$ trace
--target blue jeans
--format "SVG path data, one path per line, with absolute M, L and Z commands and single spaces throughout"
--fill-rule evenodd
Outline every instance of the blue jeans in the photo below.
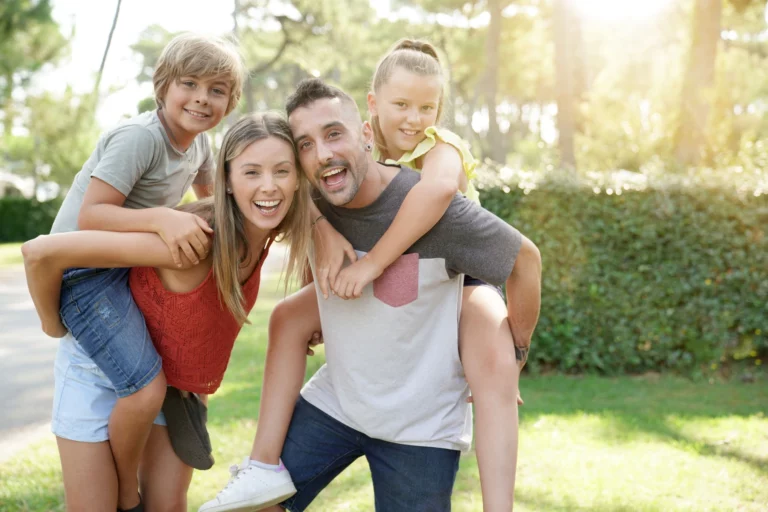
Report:
M 296 404 L 281 457 L 284 464 L 289 471 L 298 492 L 280 505 L 293 512 L 303 511 L 326 486 L 349 465 L 361 456 L 365 456 L 369 464 L 374 488 L 376 512 L 442 512 L 451 510 L 451 496 L 458 468 L 460 452 L 456 450 L 398 444 L 371 438 L 341 423 L 300 397 Z
M 110 380 L 118 397 L 128 396 L 138 391 L 151 382 L 159 373 L 162 367 L 162 361 L 152 342 L 143 315 L 136 304 L 129 288 L 127 268 L 100 269 L 76 268 L 65 271 L 62 285 L 60 314 L 63 322 L 85 353 Z

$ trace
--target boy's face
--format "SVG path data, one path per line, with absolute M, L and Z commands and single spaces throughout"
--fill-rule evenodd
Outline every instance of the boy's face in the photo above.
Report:
M 213 77 L 203 78 L 188 76 L 183 76 L 171 82 L 165 96 L 163 113 L 167 123 L 172 127 L 175 136 L 178 140 L 180 136 L 193 138 L 199 134 L 216 126 L 224 117 L 230 98 L 230 82 L 222 77 Z

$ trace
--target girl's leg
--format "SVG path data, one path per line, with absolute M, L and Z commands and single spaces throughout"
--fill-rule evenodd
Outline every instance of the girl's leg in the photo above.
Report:
M 306 368 L 306 356 L 307 342 L 315 332 L 320 331 L 320 318 L 314 284 L 310 284 L 282 301 L 274 309 L 270 318 L 269 337 L 257 430 L 251 453 L 251 458 L 267 464 L 278 464 L 285 438 L 304 377 Z
M 139 467 L 139 479 L 143 502 L 147 511 L 156 512 L 187 512 L 187 494 L 193 474 L 193 469 L 182 462 L 175 453 L 172 447 L 166 426 L 153 425 L 143 453 Z
M 132 395 L 118 399 L 109 420 L 109 430 L 110 444 L 116 467 L 119 484 L 118 504 L 121 509 L 127 510 L 139 504 L 140 500 L 138 493 L 139 483 L 137 475 L 140 461 L 153 426 L 153 421 L 161 410 L 166 391 L 166 380 L 162 370 L 150 383 Z
M 464 288 L 460 328 L 460 354 L 466 377 L 472 393 L 475 415 L 475 444 L 481 483 L 484 512 L 511 511 L 513 505 L 518 443 L 518 408 L 517 403 L 519 370 L 516 362 L 513 339 L 507 318 L 507 309 L 501 296 L 490 286 L 470 286 Z
M 87 442 L 79 442 L 57 437 L 57 443 L 61 461 L 66 503 L 66 510 L 70 512 L 115 512 L 117 504 L 118 483 L 116 470 L 110 447 L 107 441 L 93 443 Z

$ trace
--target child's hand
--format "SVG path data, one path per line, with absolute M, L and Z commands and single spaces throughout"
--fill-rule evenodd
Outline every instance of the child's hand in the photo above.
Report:
M 307 356 L 314 356 L 315 354 L 313 348 L 318 345 L 323 343 L 322 332 L 315 332 L 312 336 L 308 342 L 307 347 Z
M 211 242 L 206 233 L 210 234 L 214 232 L 206 222 L 195 214 L 168 209 L 166 214 L 160 217 L 156 230 L 170 250 L 174 262 L 178 267 L 182 267 L 181 252 L 194 264 L 198 264 L 200 260 L 206 257 Z
M 313 234 L 313 239 L 315 250 L 315 260 L 316 280 L 325 299 L 327 300 L 331 286 L 336 280 L 346 255 L 352 263 L 357 260 L 357 256 L 351 244 L 325 220 L 318 223 Z
M 358 298 L 362 295 L 362 291 L 365 286 L 372 282 L 382 274 L 383 269 L 370 258 L 366 256 L 341 271 L 333 286 L 333 290 L 336 295 L 343 299 L 349 299 Z

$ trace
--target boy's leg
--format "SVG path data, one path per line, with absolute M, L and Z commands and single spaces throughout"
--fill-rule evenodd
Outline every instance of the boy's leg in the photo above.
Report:
M 370 467 L 373 481 L 375 500 L 375 508 L 377 512 L 445 512 L 451 510 L 451 498 L 459 463 L 460 452 L 456 450 L 405 445 L 367 438 L 364 444 L 364 452 Z
M 279 303 L 274 309 L 270 317 L 268 346 L 265 365 L 257 431 L 250 456 L 254 460 L 269 464 L 278 464 L 283 445 L 293 412 L 305 375 L 307 342 L 314 332 L 320 331 L 320 320 L 314 284 L 310 284 Z
M 140 458 L 153 421 L 159 412 L 165 397 L 166 383 L 161 367 L 161 360 L 152 343 L 143 315 L 133 299 L 128 283 L 128 269 L 76 269 L 65 274 L 62 290 L 62 319 L 84 352 L 110 381 L 118 398 L 109 418 L 109 436 L 119 482 L 118 508 L 129 509 L 139 504 L 137 471 Z
M 156 424 L 152 426 L 150 435 L 145 447 L 139 468 L 139 477 L 142 499 L 147 511 L 172 511 L 187 512 L 187 494 L 193 474 L 193 469 L 182 462 L 175 453 L 171 444 L 167 427 Z
M 280 505 L 291 512 L 303 511 L 326 486 L 351 463 L 362 455 L 360 441 L 363 435 L 334 419 L 300 397 L 297 401 L 285 441 L 281 457 L 284 467 L 280 471 L 289 471 L 295 485 L 296 493 Z M 254 500 L 259 503 L 263 503 L 262 497 L 254 494 L 261 485 L 259 481 L 268 476 L 265 470 L 256 466 L 244 464 L 225 488 L 215 499 L 208 502 L 200 508 L 198 512 L 219 512 L 239 510 L 255 510 L 249 504 Z
M 460 354 L 465 373 L 473 398 L 475 417 L 475 446 L 480 476 L 483 500 L 483 509 L 487 512 L 501 511 L 508 512 L 513 507 L 518 445 L 518 408 L 517 403 L 519 370 L 515 357 L 514 343 L 507 319 L 507 309 L 499 293 L 490 286 L 467 286 L 464 290 L 460 327 Z

